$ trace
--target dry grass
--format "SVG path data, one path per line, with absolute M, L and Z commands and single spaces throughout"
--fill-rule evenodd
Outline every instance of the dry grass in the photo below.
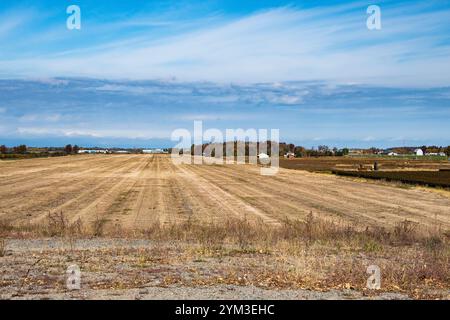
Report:
M 0 239 L 0 257 L 1 257 L 5 256 L 6 252 L 6 241 L 4 239 Z
M 184 223 L 174 224 L 162 224 L 157 221 L 144 230 L 125 230 L 117 227 L 113 230 L 102 230 L 100 220 L 88 225 L 79 220 L 70 224 L 62 213 L 50 215 L 44 225 L 14 227 L 4 223 L 0 225 L 0 237 L 57 237 L 66 240 L 72 252 L 77 239 L 99 237 L 133 239 L 147 239 L 155 243 L 155 248 L 137 253 L 132 268 L 144 268 L 154 264 L 172 265 L 182 269 L 187 268 L 185 263 L 229 259 L 237 262 L 214 267 L 214 273 L 200 274 L 186 278 L 179 271 L 164 275 L 162 285 L 179 284 L 195 286 L 201 285 L 226 284 L 251 285 L 268 288 L 312 288 L 316 290 L 324 290 L 334 288 L 352 288 L 366 292 L 367 266 L 373 264 L 380 266 L 382 276 L 382 287 L 384 291 L 405 292 L 416 298 L 430 297 L 429 289 L 449 289 L 450 256 L 449 235 L 445 230 L 427 230 L 410 221 L 399 222 L 394 228 L 357 228 L 346 223 L 338 223 L 316 218 L 311 212 L 305 220 L 284 220 L 281 226 L 274 227 L 261 222 L 252 222 L 245 219 L 227 219 L 220 223 L 216 222 L 203 223 L 191 219 Z M 169 260 L 167 247 L 179 250 Z
M 372 251 L 381 250 L 383 246 L 419 246 L 433 251 L 438 248 L 446 247 L 450 238 L 449 230 L 422 228 L 417 223 L 407 220 L 397 223 L 394 228 L 374 227 L 363 228 L 354 226 L 346 222 L 339 222 L 317 218 L 311 212 L 304 220 L 284 219 L 280 226 L 273 226 L 260 221 L 251 221 L 244 218 L 225 218 L 221 223 L 214 220 L 208 221 L 198 221 L 190 219 L 183 223 L 162 224 L 158 220 L 141 230 L 128 230 L 117 226 L 109 230 L 104 230 L 103 225 L 104 220 L 99 218 L 88 224 L 79 219 L 74 222 L 69 222 L 63 212 L 49 214 L 46 220 L 41 224 L 16 226 L 0 220 L 0 237 L 23 238 L 50 237 L 61 237 L 74 239 L 104 237 L 108 238 L 145 239 L 157 241 L 179 241 L 199 243 L 207 247 L 213 247 L 228 244 L 234 244 L 243 249 L 255 246 L 265 246 L 269 248 L 281 242 L 296 244 L 301 243 L 308 245 L 319 242 L 332 246 L 339 247 L 344 244 Z

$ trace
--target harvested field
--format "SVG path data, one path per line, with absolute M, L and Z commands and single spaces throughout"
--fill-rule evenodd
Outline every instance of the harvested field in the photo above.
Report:
M 391 185 L 369 183 L 344 177 L 281 168 L 276 176 L 262 176 L 257 165 L 175 165 L 167 155 L 81 155 L 67 157 L 0 162 L 0 297 L 8 299 L 60 298 L 151 299 L 179 298 L 214 299 L 282 298 L 287 299 L 347 299 L 378 298 L 384 299 L 429 298 L 448 299 L 449 278 L 450 198 L 448 193 L 416 188 L 401 188 Z M 66 288 L 66 269 L 75 263 L 82 271 L 82 290 L 72 291 Z M 377 291 L 366 289 L 368 265 L 378 265 L 382 275 L 382 288 Z
M 407 219 L 426 227 L 450 229 L 450 198 L 444 195 L 417 189 L 404 189 L 393 186 L 371 184 L 339 177 L 302 171 L 282 169 L 274 176 L 260 176 L 258 167 L 253 165 L 174 165 L 168 155 L 85 155 L 80 156 L 0 162 L 0 221 L 15 225 L 38 225 L 45 222 L 50 214 L 62 212 L 69 222 L 81 221 L 86 224 L 93 224 L 105 231 L 114 230 L 118 227 L 129 230 L 144 229 L 157 221 L 164 225 L 189 221 L 210 222 L 232 217 L 260 220 L 268 224 L 277 225 L 286 218 L 303 219 L 311 212 L 322 218 L 333 219 L 363 226 L 390 226 Z

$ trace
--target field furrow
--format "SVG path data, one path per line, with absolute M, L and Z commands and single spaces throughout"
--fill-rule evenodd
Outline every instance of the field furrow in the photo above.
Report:
M 407 219 L 428 227 L 450 229 L 450 198 L 446 192 L 440 193 L 413 187 L 403 188 L 392 185 L 366 182 L 354 179 L 281 168 L 276 176 L 262 176 L 257 165 L 204 165 L 174 164 L 168 155 L 81 155 L 79 156 L 14 161 L 1 163 L 0 204 L 0 219 L 19 225 L 26 224 L 43 223 L 49 213 L 63 213 L 69 221 L 80 220 L 87 224 L 100 223 L 105 230 L 118 227 L 130 230 L 145 229 L 159 222 L 162 226 L 189 221 L 204 223 L 222 221 L 228 217 L 233 218 L 238 217 L 277 226 L 286 218 L 304 219 L 310 212 L 322 217 L 364 226 L 390 226 Z

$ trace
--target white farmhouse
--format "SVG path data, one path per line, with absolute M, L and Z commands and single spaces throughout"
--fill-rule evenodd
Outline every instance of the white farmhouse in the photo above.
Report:
M 96 154 L 100 153 L 104 154 L 108 153 L 108 150 L 103 150 L 99 149 L 91 150 L 81 149 L 83 150 L 79 150 L 78 153 L 83 154 L 83 153 L 92 154 Z
M 295 158 L 295 154 L 292 152 L 287 152 L 284 156 L 284 158 L 290 159 Z
M 386 155 L 391 156 L 398 156 L 398 153 L 394 152 L 390 152 Z
M 158 148 L 153 148 L 155 149 L 145 149 L 141 151 L 145 154 L 153 154 L 168 153 L 162 149 Z
M 416 156 L 423 156 L 424 154 L 423 150 L 419 148 L 420 149 L 415 149 L 414 152 Z

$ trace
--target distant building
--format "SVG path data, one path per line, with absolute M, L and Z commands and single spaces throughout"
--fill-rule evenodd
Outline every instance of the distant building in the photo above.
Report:
M 360 155 L 364 154 L 364 150 L 363 149 L 359 149 L 353 148 L 354 149 L 349 149 L 349 153 L 350 157 L 352 155 Z
M 398 156 L 398 153 L 394 152 L 390 152 L 386 155 L 391 156 Z
M 145 149 L 141 151 L 145 154 L 155 154 L 168 153 L 168 152 L 164 150 L 159 148 L 154 148 L 156 149 Z
M 291 152 L 287 152 L 284 156 L 284 158 L 291 159 L 295 158 L 295 154 Z
M 79 150 L 78 153 L 81 154 L 97 154 L 99 153 L 104 154 L 108 153 L 108 150 L 90 150 L 82 149 L 84 150 Z
M 423 156 L 424 154 L 423 150 L 419 148 L 420 149 L 416 149 L 414 150 L 414 154 L 417 156 Z

